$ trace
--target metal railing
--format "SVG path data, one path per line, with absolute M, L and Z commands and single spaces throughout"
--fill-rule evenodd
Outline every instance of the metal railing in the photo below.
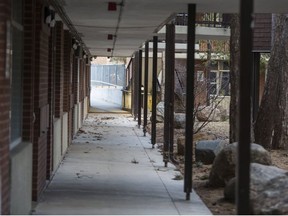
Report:
M 196 19 L 196 24 L 200 26 L 210 27 L 223 28 L 227 28 L 230 24 L 230 16 L 229 14 L 211 13 L 200 13 L 202 14 L 197 14 Z M 187 25 L 188 21 L 188 15 L 185 13 L 180 13 L 174 18 L 175 19 L 171 22 L 176 25 L 180 25 L 184 26 Z

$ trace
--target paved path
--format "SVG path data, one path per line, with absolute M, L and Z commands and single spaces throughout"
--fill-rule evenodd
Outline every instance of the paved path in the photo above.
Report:
M 191 201 L 186 201 L 183 191 L 183 180 L 172 180 L 175 176 L 180 174 L 170 162 L 168 168 L 163 167 L 162 156 L 157 148 L 151 149 L 150 137 L 143 137 L 142 130 L 138 129 L 131 115 L 117 114 L 89 114 L 89 116 L 75 138 L 58 170 L 50 184 L 43 194 L 40 201 L 36 207 L 34 214 L 61 214 L 126 215 L 171 215 L 212 214 L 202 202 L 194 191 L 191 195 Z

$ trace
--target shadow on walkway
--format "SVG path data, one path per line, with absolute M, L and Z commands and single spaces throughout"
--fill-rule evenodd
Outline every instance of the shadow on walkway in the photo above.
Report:
M 34 214 L 67 214 L 120 215 L 144 215 L 171 215 L 212 214 L 193 190 L 191 197 L 191 201 L 186 201 L 183 189 L 183 180 L 172 180 L 175 176 L 180 174 L 171 163 L 166 169 L 163 165 L 161 154 L 157 148 L 152 149 L 149 136 L 143 137 L 142 130 L 138 129 L 131 115 L 127 114 L 100 114 L 90 113 L 74 140 L 50 184 L 43 194 L 40 201 L 36 207 Z

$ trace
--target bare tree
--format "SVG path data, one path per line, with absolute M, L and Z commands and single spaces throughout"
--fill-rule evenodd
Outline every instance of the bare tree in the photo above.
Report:
M 287 54 L 288 46 L 288 16 L 283 14 L 281 15 L 273 15 L 273 44 L 272 46 L 271 55 L 268 66 L 267 77 L 263 96 L 257 117 L 255 124 L 255 141 L 266 148 L 287 148 L 288 134 L 288 100 L 288 87 L 287 83 L 288 79 L 288 52 Z
M 229 121 L 230 125 L 229 136 L 229 142 L 232 143 L 237 141 L 237 118 L 239 111 L 238 112 L 239 90 L 239 85 L 240 73 L 239 69 L 240 53 L 240 32 L 239 15 L 237 14 L 232 14 L 234 15 L 230 15 L 230 22 L 231 20 L 230 26 L 231 30 L 230 43 L 230 90 L 231 94 L 230 105 L 230 116 Z
M 212 116 L 225 98 L 225 96 L 229 90 L 229 80 L 223 78 L 222 72 L 213 81 L 218 84 L 218 88 L 212 85 L 206 85 L 212 81 L 208 79 L 210 78 L 201 77 L 199 81 L 196 77 L 195 82 L 195 87 L 194 92 L 196 100 L 195 100 L 193 117 L 194 125 L 194 129 L 193 133 L 195 134 L 202 130 L 211 120 Z M 185 109 L 185 98 L 179 92 L 175 92 L 176 101 L 180 101 L 184 111 Z M 197 122 L 196 118 L 200 116 L 200 113 L 204 111 L 209 106 L 209 111 L 202 120 Z M 206 95 L 210 95 L 207 98 Z M 178 74 L 176 77 L 179 78 Z M 183 86 L 181 83 L 180 81 L 180 85 Z M 177 75 L 177 70 L 176 73 Z M 183 91 L 184 93 L 184 88 Z

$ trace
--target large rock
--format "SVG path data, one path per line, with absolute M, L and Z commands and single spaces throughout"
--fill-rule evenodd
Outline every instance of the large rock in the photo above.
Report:
M 228 141 L 220 140 L 201 140 L 196 143 L 195 151 L 195 155 L 196 161 L 201 161 L 204 165 L 212 164 L 217 154 L 223 149 L 226 144 L 228 144 Z
M 213 122 L 226 121 L 227 119 L 227 111 L 220 107 L 210 106 L 200 106 L 197 111 L 196 114 L 197 119 L 201 122 L 211 121 Z
M 164 122 L 164 109 L 165 111 L 164 106 L 164 101 L 163 103 L 162 101 L 158 103 L 156 107 L 156 121 L 159 122 Z
M 263 187 L 262 190 L 259 191 L 258 195 L 252 203 L 252 209 L 254 214 L 258 215 L 262 214 L 273 215 L 277 214 L 278 215 L 288 215 L 288 178 L 287 173 L 285 176 L 281 176 L 277 178 L 274 178 L 266 183 Z
M 225 186 L 231 178 L 235 177 L 235 170 L 237 155 L 237 143 L 233 143 L 224 147 L 221 151 L 216 157 L 213 164 L 210 174 L 209 179 L 209 184 L 214 187 L 218 187 Z M 268 151 L 267 151 L 260 145 L 252 143 L 251 146 L 251 162 L 258 163 L 265 165 L 271 165 L 272 161 L 271 162 L 271 157 Z M 245 160 L 245 158 L 242 159 Z
M 235 178 L 230 179 L 226 185 L 224 189 L 224 199 L 228 201 L 234 202 L 236 197 L 236 177 L 233 177 Z
M 193 140 L 194 144 L 198 141 L 203 140 L 212 140 L 216 139 L 216 136 L 214 134 L 205 132 L 199 132 L 195 134 L 194 133 Z M 181 136 L 177 138 L 177 153 L 180 155 L 184 155 L 185 153 L 185 136 Z M 192 146 L 194 147 L 194 145 Z
M 179 129 L 183 129 L 185 128 L 185 124 L 186 114 L 184 113 L 174 113 L 174 128 Z
M 252 209 L 254 214 L 288 214 L 288 183 L 288 173 L 286 170 L 280 169 L 274 166 L 268 166 L 256 163 L 251 163 L 250 172 L 250 196 Z M 235 201 L 236 183 L 236 178 L 232 178 L 225 187 L 224 192 L 224 197 L 226 200 Z

